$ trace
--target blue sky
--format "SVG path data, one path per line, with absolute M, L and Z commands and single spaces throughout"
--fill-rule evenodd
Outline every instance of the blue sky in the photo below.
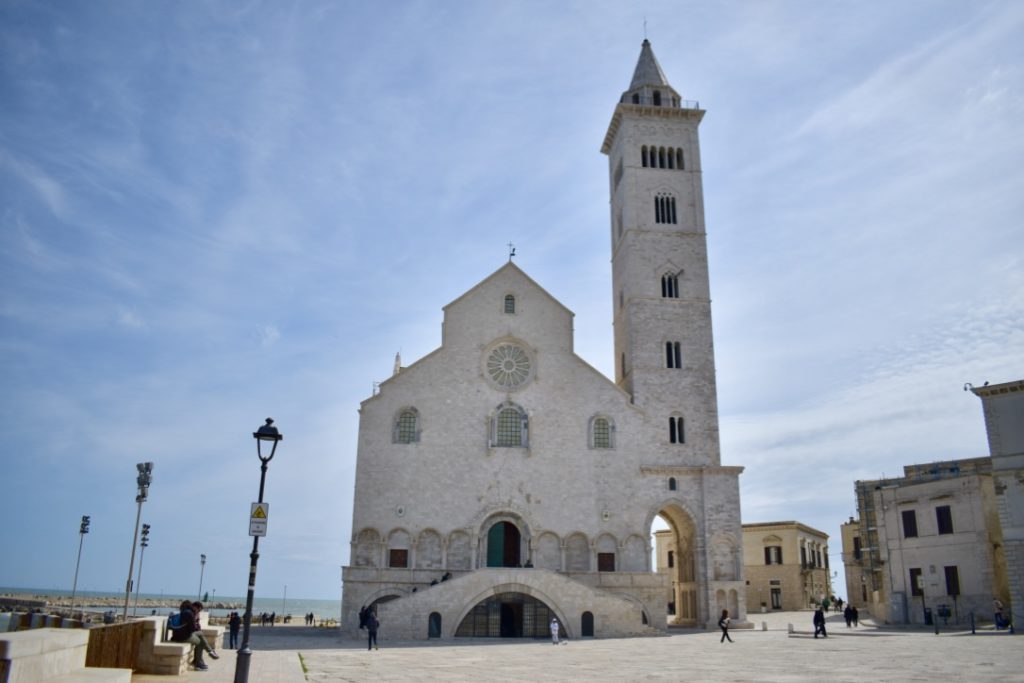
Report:
M 348 553 L 358 405 L 390 371 L 396 350 L 407 365 L 440 344 L 441 308 L 504 263 L 509 240 L 523 269 L 576 313 L 576 352 L 609 376 L 613 370 L 607 160 L 598 152 L 616 100 L 628 86 L 645 31 L 673 87 L 706 109 L 701 138 L 724 464 L 745 465 L 741 483 L 744 522 L 796 519 L 830 534 L 839 553 L 839 524 L 854 512 L 853 480 L 898 474 L 904 464 L 987 454 L 980 403 L 962 384 L 1019 380 L 1024 372 L 1024 44 L 1024 5 L 1016 2 L 319 2 L 0 2 L 0 366 L 4 423 L 0 585 L 70 588 L 82 514 L 93 516 L 82 557 L 79 590 L 124 590 L 135 518 L 135 462 L 156 463 L 143 521 L 153 525 L 141 590 L 190 593 L 198 587 L 200 553 L 208 555 L 203 587 L 224 595 L 244 595 L 250 545 L 246 522 L 260 479 L 252 432 L 271 415 L 285 436 L 268 474 L 269 530 L 261 544 L 258 595 L 337 598 Z

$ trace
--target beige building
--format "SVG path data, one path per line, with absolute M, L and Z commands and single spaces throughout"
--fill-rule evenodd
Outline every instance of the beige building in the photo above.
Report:
M 373 605 L 390 638 L 544 637 L 554 617 L 568 637 L 627 635 L 665 628 L 668 602 L 679 606 L 676 622 L 692 625 L 715 624 L 719 609 L 727 608 L 740 619 L 745 614 L 738 477 L 743 468 L 721 465 L 698 130 L 704 111 L 672 89 L 645 39 L 630 86 L 616 106 L 601 150 L 609 157 L 615 379 L 606 378 L 573 352 L 573 314 L 510 261 L 444 308 L 440 347 L 407 367 L 401 367 L 361 404 L 350 560 L 343 570 L 342 626 L 357 637 L 359 608 Z M 679 558 L 671 574 L 652 568 L 650 534 L 655 517 L 665 519 Z
M 828 555 L 828 535 L 796 521 L 742 524 L 747 609 L 758 611 L 806 609 L 832 595 Z
M 969 388 L 981 399 L 992 462 L 992 473 L 996 507 L 1002 535 L 1002 552 L 1006 567 L 1006 589 L 1001 598 L 1016 625 L 1024 624 L 1024 379 L 1011 382 Z
M 940 617 L 943 623 L 966 623 L 973 611 L 977 619 L 991 619 L 993 595 L 1007 599 L 1006 570 L 992 474 L 992 458 L 978 458 L 905 466 L 904 477 L 856 482 L 859 517 L 843 526 L 844 554 L 849 600 L 859 608 L 866 608 L 872 616 L 886 623 L 929 623 Z

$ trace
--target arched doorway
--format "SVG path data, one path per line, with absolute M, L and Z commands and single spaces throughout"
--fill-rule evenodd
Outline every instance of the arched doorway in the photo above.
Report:
M 482 601 L 466 614 L 455 633 L 456 637 L 546 638 L 550 636 L 549 625 L 554 612 L 543 602 L 523 593 L 508 592 L 494 595 Z
M 690 515 L 678 505 L 670 504 L 657 511 L 652 524 L 654 555 L 652 566 L 656 572 L 666 574 L 669 578 L 665 612 L 668 625 L 695 626 L 700 622 L 698 599 L 699 593 L 696 569 L 696 528 Z
M 515 524 L 507 521 L 501 521 L 492 525 L 487 534 L 487 567 L 521 567 L 521 556 L 520 552 L 521 536 L 519 529 Z
M 442 618 L 441 613 L 435 612 L 431 612 L 428 619 L 428 638 L 441 638 Z
M 581 622 L 581 637 L 592 637 L 594 634 L 594 619 L 593 615 L 589 610 L 582 613 Z

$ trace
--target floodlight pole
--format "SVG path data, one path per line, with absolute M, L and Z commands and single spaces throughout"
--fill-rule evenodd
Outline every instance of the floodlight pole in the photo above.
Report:
M 137 478 L 138 490 L 136 501 L 138 505 L 129 570 L 127 579 L 122 621 L 126 623 L 128 607 L 132 586 L 132 576 L 134 569 L 134 559 L 138 541 L 142 505 L 148 498 L 148 488 L 152 480 L 153 462 L 137 463 L 138 476 Z
M 85 534 L 89 533 L 90 516 L 84 514 L 81 519 L 80 530 L 80 543 L 77 556 L 75 573 L 73 583 L 73 588 L 71 598 L 70 617 L 74 619 L 74 607 L 77 584 L 82 548 Z

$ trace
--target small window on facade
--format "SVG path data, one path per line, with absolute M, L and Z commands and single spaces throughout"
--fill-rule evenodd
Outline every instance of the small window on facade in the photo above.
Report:
M 598 566 L 598 572 L 615 572 L 615 553 L 608 553 L 602 552 L 597 554 Z
M 676 274 L 668 273 L 662 276 L 662 298 L 678 298 L 679 294 L 678 283 L 678 277 Z
M 607 418 L 600 417 L 593 419 L 592 428 L 592 442 L 594 448 L 598 448 L 607 449 L 612 447 L 611 432 L 611 426 Z
M 648 167 L 648 149 L 646 145 L 643 145 L 641 151 L 642 167 Z
M 807 554 L 807 550 L 805 546 L 801 546 L 800 550 L 801 560 L 801 565 L 806 568 L 808 565 Z
M 416 411 L 412 409 L 406 409 L 400 413 L 395 426 L 394 442 L 404 444 L 414 443 L 419 440 L 418 431 L 418 415 Z
M 505 296 L 504 301 L 504 312 L 507 314 L 515 314 L 515 297 L 510 294 Z
M 666 356 L 666 367 L 672 369 L 677 369 L 681 368 L 681 357 L 680 342 L 666 342 L 665 346 Z
M 677 489 L 677 482 L 675 478 L 674 477 L 670 477 L 668 482 L 670 491 L 676 491 Z
M 674 551 L 670 550 L 667 553 L 667 568 L 674 568 Z
M 946 594 L 949 596 L 960 596 L 960 585 L 957 566 L 945 566 L 944 569 L 946 584 Z
M 680 170 L 684 169 L 683 157 L 683 153 L 682 149 L 676 149 L 676 168 Z
M 780 565 L 782 564 L 782 550 L 781 546 L 766 546 L 764 549 L 764 557 L 766 566 L 775 564 Z
M 684 421 L 682 417 L 669 417 L 670 443 L 677 444 L 681 444 L 685 443 Z
M 912 538 L 918 536 L 916 513 L 914 510 L 905 510 L 901 513 L 905 539 L 906 538 Z
M 939 534 L 954 534 L 953 524 L 950 506 L 938 506 L 936 510 L 937 525 Z
M 860 560 L 862 553 L 862 546 L 860 537 L 853 537 L 854 554 L 854 558 Z
M 635 104 L 639 104 L 640 102 L 640 98 L 639 94 L 635 93 L 632 96 L 632 103 Z
M 389 554 L 389 567 L 400 568 L 404 568 L 408 567 L 408 549 L 390 549 Z
M 909 572 L 911 595 L 915 596 L 923 596 L 923 591 L 922 570 L 919 568 L 911 568 Z
M 653 93 L 653 102 L 654 106 L 661 106 L 661 94 L 659 90 L 655 90 Z
M 665 147 L 658 148 L 658 168 L 666 168 Z

